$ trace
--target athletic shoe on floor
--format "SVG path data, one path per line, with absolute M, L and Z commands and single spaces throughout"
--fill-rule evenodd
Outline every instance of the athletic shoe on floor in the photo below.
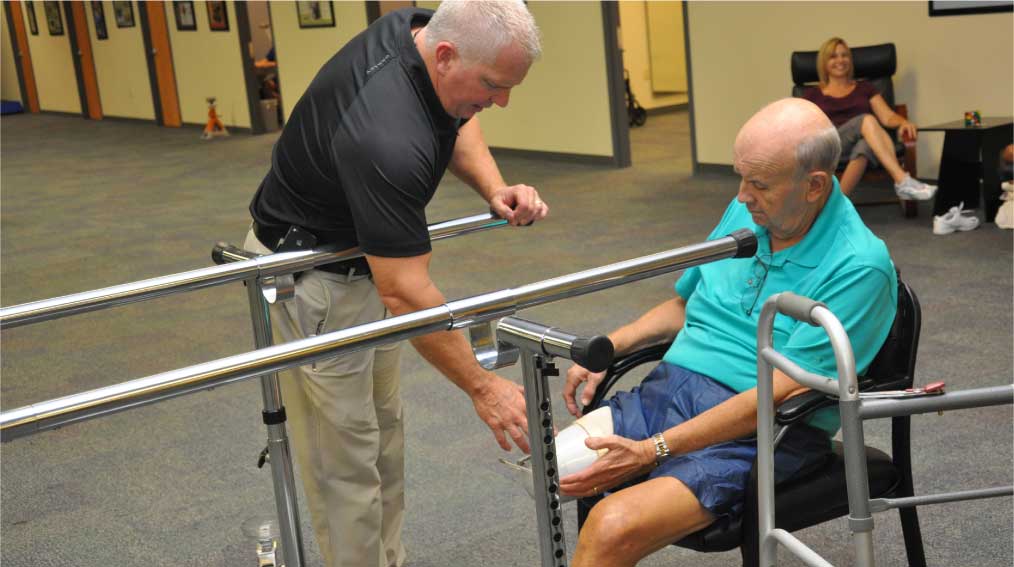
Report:
M 927 184 L 919 181 L 907 175 L 900 183 L 895 183 L 895 191 L 899 198 L 915 200 L 929 200 L 934 196 L 937 190 L 937 186 Z
M 973 230 L 978 227 L 980 223 L 979 218 L 975 216 L 973 211 L 963 210 L 963 202 L 957 206 L 951 208 L 945 215 L 934 216 L 933 233 L 939 235 L 944 235 L 952 233 L 956 231 L 968 231 Z

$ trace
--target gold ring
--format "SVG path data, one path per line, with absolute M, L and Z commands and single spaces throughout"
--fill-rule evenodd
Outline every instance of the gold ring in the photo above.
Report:
M 599 491 L 598 487 L 593 487 L 593 494 L 598 494 L 599 492 Z

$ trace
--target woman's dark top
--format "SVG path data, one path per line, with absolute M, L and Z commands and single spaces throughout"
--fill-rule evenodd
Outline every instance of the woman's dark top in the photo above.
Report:
M 809 87 L 803 94 L 803 98 L 816 104 L 829 118 L 835 126 L 839 127 L 850 119 L 862 114 L 872 114 L 870 99 L 880 93 L 870 82 L 859 80 L 850 94 L 840 98 L 828 96 L 822 93 L 819 87 Z

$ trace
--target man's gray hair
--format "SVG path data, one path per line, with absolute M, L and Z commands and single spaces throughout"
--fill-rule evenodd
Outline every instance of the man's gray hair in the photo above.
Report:
M 541 55 L 541 41 L 535 20 L 522 0 L 443 0 L 426 26 L 426 47 L 432 50 L 439 41 L 449 41 L 455 45 L 460 56 L 468 63 L 492 64 L 502 49 L 515 41 L 524 51 L 532 63 Z
M 835 127 L 829 126 L 802 140 L 795 150 L 796 166 L 794 177 L 796 182 L 802 181 L 808 173 L 815 170 L 827 172 L 833 175 L 837 167 L 842 150 L 840 138 Z

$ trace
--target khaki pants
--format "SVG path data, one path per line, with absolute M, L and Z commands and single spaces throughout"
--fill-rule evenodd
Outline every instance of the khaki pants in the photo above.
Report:
M 327 567 L 382 567 L 401 566 L 406 556 L 400 537 L 404 513 L 404 440 L 399 370 L 400 342 L 294 368 L 279 373 L 282 397 L 318 544 Z M 277 344 L 379 320 L 388 315 L 369 277 L 351 277 L 315 270 L 304 272 L 296 283 L 296 298 L 269 309 Z M 249 251 L 270 253 L 250 231 L 244 247 Z

